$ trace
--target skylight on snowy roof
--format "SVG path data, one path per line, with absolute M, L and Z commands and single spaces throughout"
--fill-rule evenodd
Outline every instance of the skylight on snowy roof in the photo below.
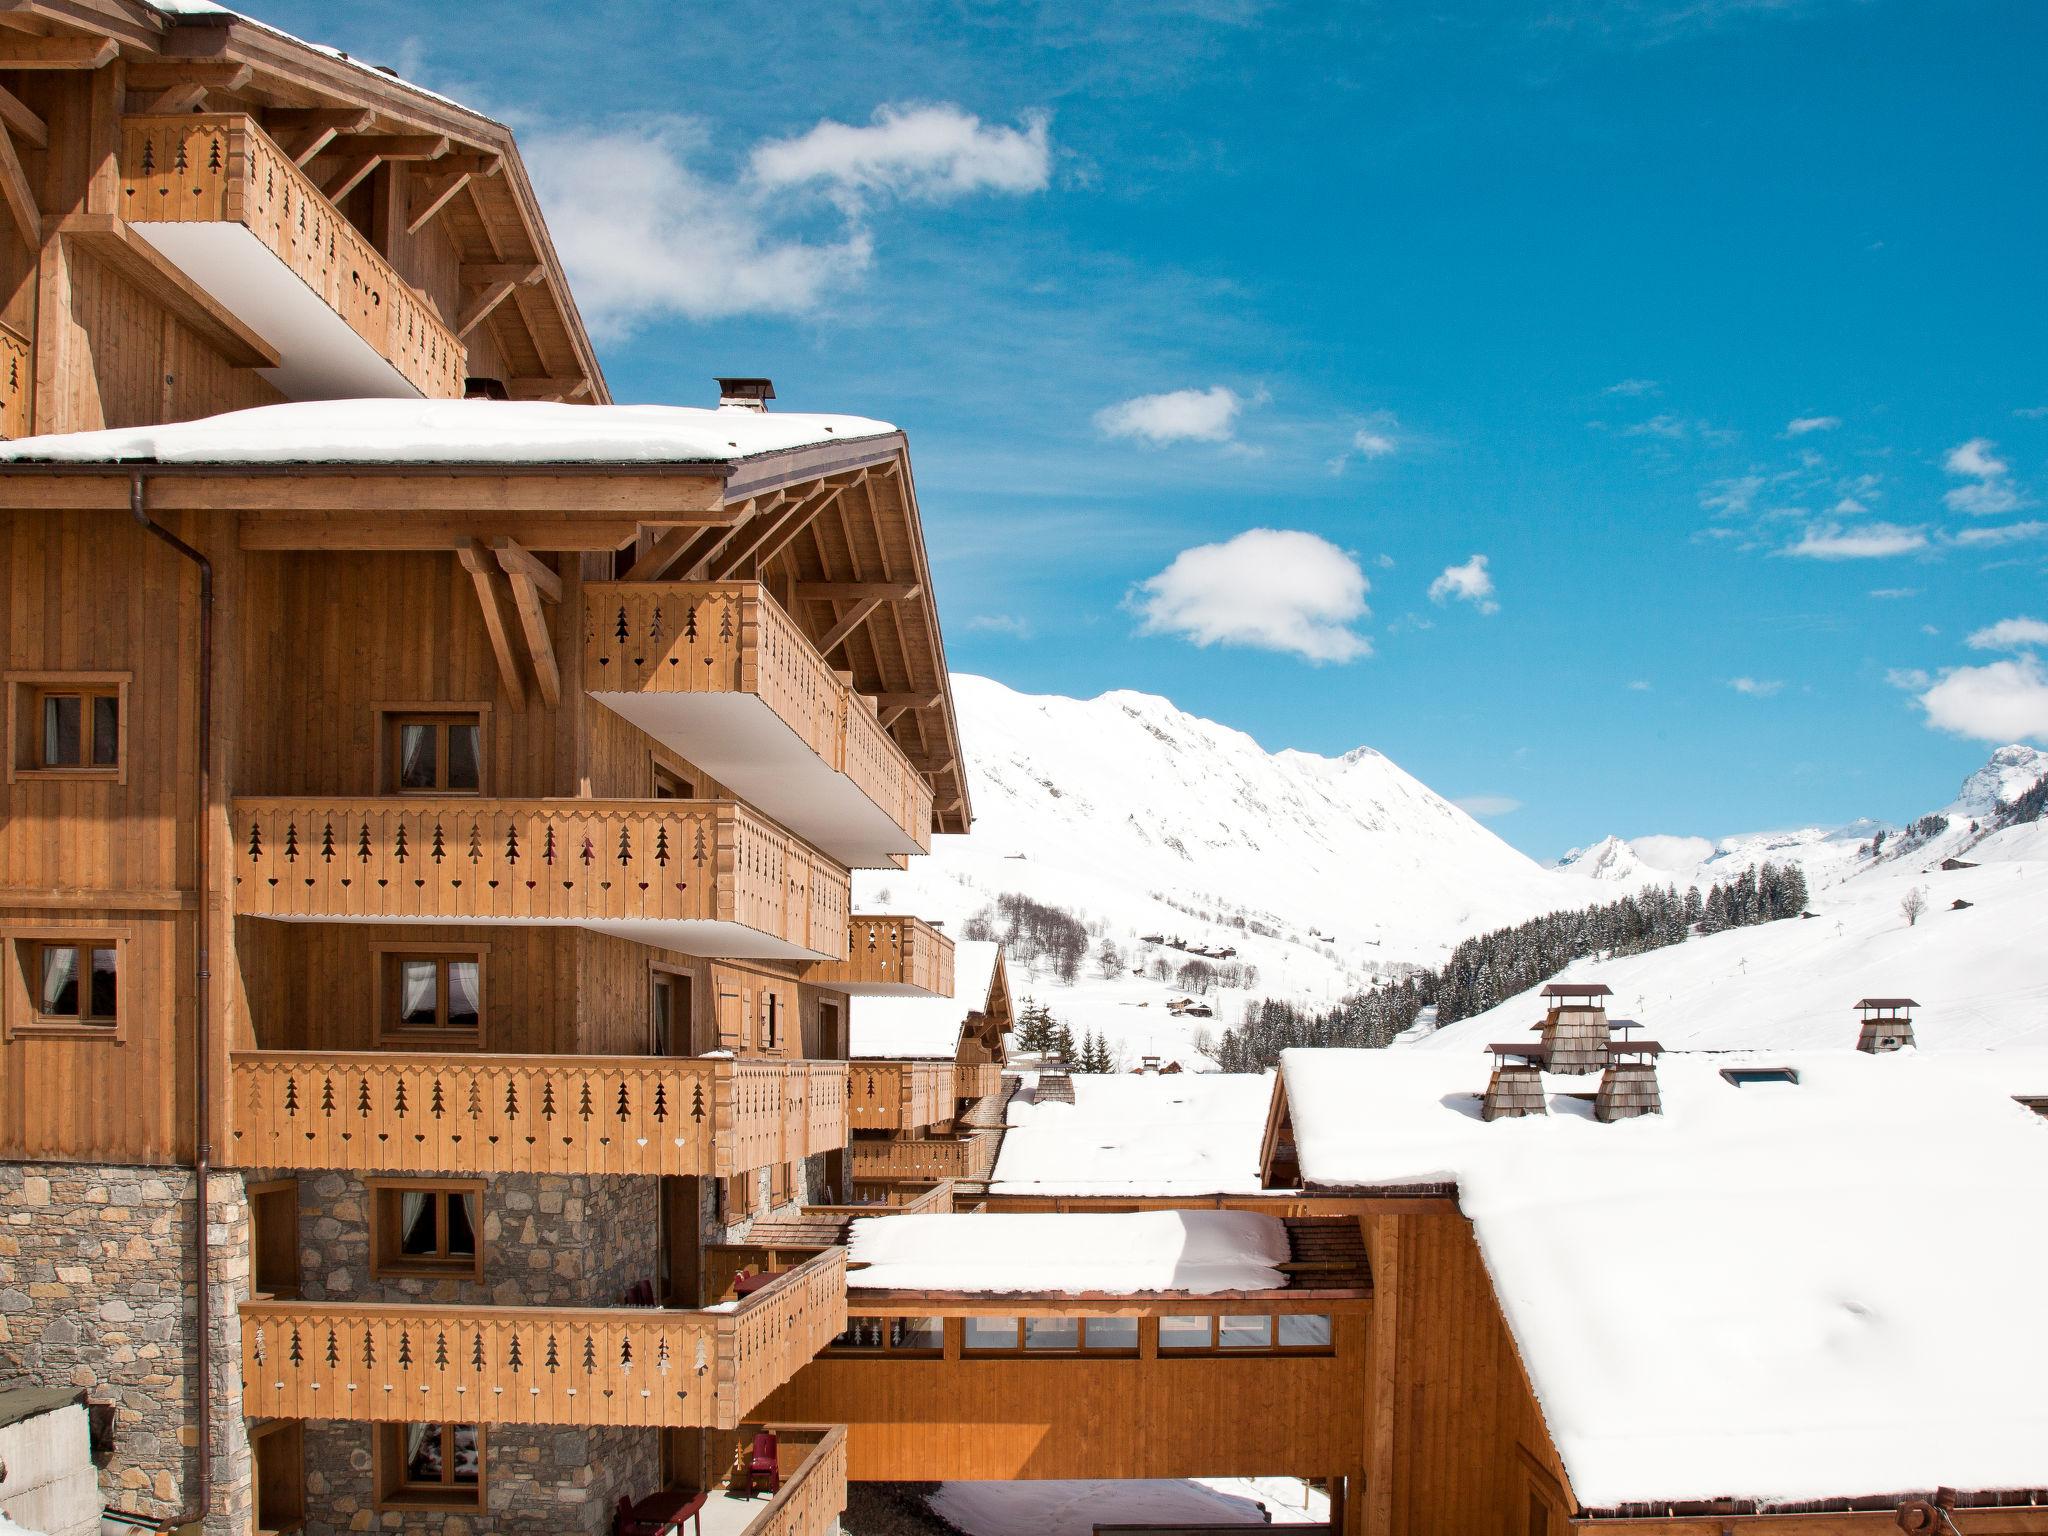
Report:
M 1771 1084 L 1797 1085 L 1799 1081 L 1798 1070 L 1787 1067 L 1721 1068 L 1721 1076 L 1733 1086 L 1742 1087 Z

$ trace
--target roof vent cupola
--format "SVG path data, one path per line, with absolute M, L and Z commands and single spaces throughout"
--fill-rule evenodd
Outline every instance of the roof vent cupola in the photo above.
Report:
M 1600 1071 L 1607 1065 L 1610 1030 L 1605 1004 L 1612 990 L 1603 983 L 1550 983 L 1541 990 L 1547 1013 L 1533 1028 L 1540 1031 L 1547 1056 L 1545 1065 L 1550 1072 L 1569 1076 Z
M 1657 1042 L 1620 1040 L 1608 1047 L 1608 1061 L 1594 1100 L 1595 1119 L 1603 1123 L 1652 1114 L 1661 1114 L 1661 1099 L 1655 1065 L 1662 1048 Z
M 764 377 L 718 377 L 716 381 L 720 389 L 719 407 L 766 412 L 767 402 L 776 398 L 772 381 Z
M 1482 1102 L 1482 1119 L 1489 1122 L 1499 1119 L 1548 1114 L 1542 1073 L 1548 1051 L 1544 1045 L 1529 1046 L 1506 1043 L 1486 1047 L 1495 1056 L 1495 1066 Z
M 1857 1050 L 1873 1054 L 1889 1053 L 1915 1044 L 1914 1028 L 1910 1010 L 1919 1006 L 1915 1000 L 1908 998 L 1865 998 L 1855 1004 L 1860 1016 Z

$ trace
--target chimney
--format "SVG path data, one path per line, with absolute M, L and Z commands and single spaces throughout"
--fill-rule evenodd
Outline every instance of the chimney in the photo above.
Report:
M 1661 1046 L 1653 1041 L 1623 1041 L 1613 1042 L 1608 1049 L 1608 1062 L 1595 1097 L 1595 1118 L 1602 1123 L 1651 1114 L 1661 1114 L 1661 1101 L 1654 1060 L 1661 1052 Z
M 719 407 L 765 412 L 769 401 L 776 397 L 772 381 L 764 377 L 719 377 L 716 381 L 720 389 Z
M 491 376 L 466 376 L 464 382 L 463 399 L 483 399 L 506 402 L 511 397 L 503 379 Z
M 1544 1019 L 1532 1028 L 1540 1031 L 1547 1054 L 1546 1068 L 1555 1074 L 1576 1075 L 1600 1071 L 1606 1066 L 1610 1033 L 1605 1001 L 1612 990 L 1602 983 L 1552 983 L 1541 989 L 1547 1010 Z
M 1919 1006 L 1915 1000 L 1908 998 L 1865 998 L 1855 1004 L 1860 1016 L 1857 1049 L 1870 1054 L 1889 1053 L 1915 1044 L 1913 1021 L 1908 1010 Z
M 1148 1054 L 1141 1057 L 1140 1073 L 1147 1075 L 1158 1075 L 1160 1068 L 1160 1056 Z
M 1488 1122 L 1498 1119 L 1548 1114 L 1542 1074 L 1547 1052 L 1545 1046 L 1524 1046 L 1511 1044 L 1492 1044 L 1486 1048 L 1495 1056 L 1495 1066 L 1482 1102 L 1482 1119 Z

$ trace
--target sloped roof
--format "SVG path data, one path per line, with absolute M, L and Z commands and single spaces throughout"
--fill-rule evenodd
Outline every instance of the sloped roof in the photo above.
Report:
M 1248 1211 L 1167 1211 L 1109 1214 L 980 1213 L 874 1217 L 856 1220 L 849 1231 L 849 1262 L 848 1289 L 965 1292 L 993 1294 L 1203 1294 L 1281 1289 L 1288 1283 L 1280 1268 L 1292 1255 L 1287 1232 L 1280 1219 Z
M 985 1009 L 992 988 L 1001 945 L 993 942 L 960 940 L 955 942 L 955 991 L 951 998 L 885 996 L 856 998 L 851 1006 L 850 1055 L 853 1059 L 955 1059 L 967 1015 Z
M 1009 1123 L 990 1185 L 993 1194 L 1170 1196 L 1255 1193 L 1260 1189 L 1259 1158 L 1274 1078 L 1266 1074 L 1079 1074 L 1072 1076 L 1073 1103 L 1010 1101 Z
M 2048 1270 L 2048 1228 L 2023 1214 L 2048 1208 L 2048 1122 L 2012 1100 L 2015 1093 L 2048 1091 L 2048 1053 L 1670 1053 L 1658 1065 L 1664 1114 L 1602 1126 L 1579 1098 L 1593 1078 L 1549 1078 L 1549 1115 L 1484 1124 L 1478 1116 L 1488 1065 L 1480 1053 L 1296 1049 L 1281 1065 L 1304 1183 L 1346 1189 L 1453 1180 L 1578 1501 L 1587 1507 L 1728 1498 L 1781 1502 L 1859 1497 L 1951 1486 L 1968 1490 L 2048 1486 L 2048 1327 L 2042 1326 L 2039 1276 Z M 1724 1067 L 1792 1066 L 1798 1083 L 1733 1085 Z

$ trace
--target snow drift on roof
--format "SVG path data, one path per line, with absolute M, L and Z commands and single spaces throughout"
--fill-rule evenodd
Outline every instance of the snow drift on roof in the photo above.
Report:
M 597 405 L 479 400 L 358 399 L 277 404 L 178 423 L 25 438 L 0 445 L 0 460 L 77 463 L 243 464 L 326 463 L 365 464 L 636 464 L 731 462 L 762 454 L 882 436 L 897 430 L 889 424 L 857 417 L 650 405 Z
M 1952 1486 L 1981 1490 L 2048 1485 L 2048 1327 L 2041 1322 L 2040 1275 L 2048 1269 L 2048 1227 L 2021 1214 L 2048 1208 L 2048 1122 L 2012 1101 L 2013 1093 L 2048 1093 L 2048 1053 L 1868 1056 L 1852 1051 L 1666 1055 L 1658 1065 L 1665 1114 L 1601 1126 L 1583 1101 L 1553 1096 L 1548 1117 L 1482 1123 L 1477 1108 L 1490 1063 L 1478 1052 L 1294 1050 L 1282 1058 L 1302 1175 L 1314 1184 L 1348 1186 L 1454 1179 L 1577 1498 L 1584 1506 L 1726 1497 L 1779 1501 L 1849 1497 Z M 1722 1068 L 1760 1064 L 1796 1067 L 1797 1085 L 1731 1086 Z M 1550 1089 L 1590 1090 L 1587 1078 L 1546 1079 Z
M 888 996 L 856 998 L 851 1006 L 850 1055 L 853 1059 L 955 1059 L 963 1023 L 969 1013 L 985 1008 L 1001 946 L 993 942 L 960 940 L 955 943 L 955 986 L 952 998 Z
M 873 1217 L 853 1221 L 849 1232 L 849 1263 L 869 1266 L 848 1272 L 848 1289 L 972 1292 L 994 1294 L 1137 1294 L 1167 1292 L 1198 1294 L 1279 1289 L 1287 1283 L 1276 1266 L 1288 1260 L 1289 1246 L 1283 1223 L 1271 1216 L 1235 1211 L 1154 1211 L 1124 1214 L 968 1214 Z
M 1076 1075 L 1071 1079 L 1075 1103 L 1010 1101 L 1009 1122 L 991 1184 L 992 1193 L 1160 1196 L 1258 1192 L 1259 1159 L 1272 1091 L 1272 1075 L 1183 1073 L 1170 1075 Z

